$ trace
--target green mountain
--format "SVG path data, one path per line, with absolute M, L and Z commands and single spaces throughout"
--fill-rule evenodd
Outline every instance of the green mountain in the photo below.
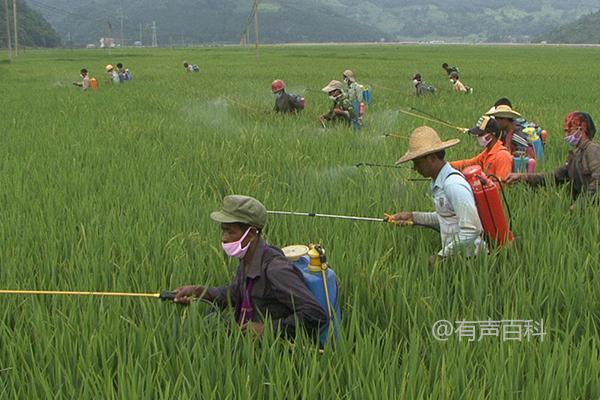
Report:
M 18 22 L 19 46 L 40 47 L 55 47 L 61 44 L 60 36 L 48 22 L 44 18 L 40 12 L 32 9 L 22 0 L 17 0 Z M 3 4 L 3 1 L 0 5 L 0 47 L 6 47 L 6 21 Z M 9 0 L 9 12 L 11 28 L 12 28 L 13 20 L 12 21 L 13 10 L 12 8 L 13 2 Z M 13 33 L 11 29 L 11 36 L 14 41 Z
M 577 43 L 600 44 L 600 11 L 582 17 L 572 23 L 566 24 L 550 32 L 538 37 L 538 41 L 546 41 L 552 43 Z
M 259 13 L 262 42 L 290 42 L 366 41 L 411 39 L 428 40 L 434 39 L 478 41 L 527 41 L 559 25 L 573 21 L 581 16 L 600 9 L 600 0 L 467 0 L 452 2 L 443 0 L 261 0 Z M 145 45 L 150 43 L 152 21 L 156 21 L 159 45 L 195 43 L 238 43 L 252 9 L 253 0 L 132 0 L 125 2 L 121 0 L 52 0 L 52 11 L 48 11 L 47 0 L 29 0 L 33 7 L 38 6 L 64 38 L 68 33 L 76 43 L 96 43 L 100 37 L 120 37 L 122 19 L 124 36 L 128 45 L 141 38 Z

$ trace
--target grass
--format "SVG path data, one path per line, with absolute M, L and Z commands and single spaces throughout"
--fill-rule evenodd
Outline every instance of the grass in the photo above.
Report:
M 543 170 L 550 171 L 565 161 L 568 149 L 560 137 L 565 114 L 580 108 L 598 118 L 598 54 L 594 49 L 505 47 L 264 47 L 259 54 L 243 49 L 167 50 L 79 51 L 29 51 L 11 64 L 0 64 L 0 134 L 3 138 L 0 163 L 0 288 L 155 292 L 191 283 L 226 284 L 237 267 L 221 253 L 219 228 L 208 218 L 226 193 L 252 194 L 273 209 L 374 216 L 397 210 L 432 210 L 427 182 L 406 182 L 412 171 L 353 167 L 358 162 L 392 163 L 407 150 L 407 141 L 382 137 L 383 132 L 407 135 L 422 122 L 397 113 L 398 106 L 419 107 L 462 126 L 472 126 L 499 96 L 508 96 L 525 116 L 542 124 L 551 134 Z M 319 240 L 326 248 L 341 282 L 344 305 L 344 333 L 336 349 L 319 356 L 303 338 L 294 349 L 269 337 L 260 342 L 228 328 L 231 314 L 211 315 L 209 306 L 198 304 L 186 309 L 153 300 L 1 296 L 0 301 L 0 398 L 280 398 L 587 399 L 600 398 L 600 296 L 598 291 L 600 218 L 597 208 L 568 213 L 570 201 L 567 188 L 530 189 L 519 185 L 508 190 L 517 242 L 513 248 L 471 261 L 455 260 L 433 269 L 426 261 L 439 247 L 439 236 L 431 230 L 395 228 L 381 224 L 291 217 L 272 217 L 265 234 L 271 243 L 282 246 Z M 373 85 L 375 102 L 361 132 L 320 128 L 316 117 L 329 106 L 320 88 L 350 67 L 361 81 Z M 434 340 L 430 329 L 436 320 L 543 319 L 547 335 L 543 341 L 506 342 L 490 337 L 478 343 Z M 306 95 L 308 109 L 296 119 L 273 116 L 269 85 L 274 78 L 285 78 L 290 91 Z M 473 96 L 454 96 L 440 66 L 443 61 L 460 66 L 465 83 L 475 87 Z M 134 80 L 126 85 L 106 87 L 102 71 L 105 64 L 122 61 L 133 70 Z M 70 85 L 84 66 L 102 81 L 99 92 L 82 93 Z M 414 98 L 410 81 L 417 70 L 440 90 L 436 97 Z M 450 160 L 479 152 L 476 141 L 464 136 L 460 145 L 448 152 Z M 182 60 L 200 64 L 201 74 L 185 74 Z M 454 131 L 436 126 L 443 138 L 457 137 Z

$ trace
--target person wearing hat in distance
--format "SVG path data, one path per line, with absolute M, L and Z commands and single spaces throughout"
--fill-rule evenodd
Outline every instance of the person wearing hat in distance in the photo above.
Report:
M 469 166 L 476 165 L 481 166 L 484 173 L 488 175 L 492 175 L 496 177 L 501 181 L 505 181 L 507 177 L 511 174 L 513 165 L 513 157 L 499 139 L 500 129 L 497 121 L 493 118 L 489 116 L 482 116 L 475 127 L 467 132 L 477 137 L 479 145 L 484 148 L 483 152 L 473 158 L 451 162 L 452 167 L 461 170 Z
M 421 96 L 435 93 L 436 89 L 435 87 L 429 84 L 423 80 L 421 75 L 420 73 L 416 73 L 413 77 L 413 83 L 415 87 L 417 96 Z
M 121 83 L 121 80 L 118 73 L 111 64 L 108 64 L 105 68 L 109 78 L 106 83 Z
M 295 114 L 302 109 L 301 104 L 298 103 L 295 98 L 288 94 L 285 90 L 286 86 L 284 81 L 280 79 L 275 79 L 277 80 L 273 81 L 271 86 L 273 95 L 275 96 L 275 100 L 274 111 L 278 113 L 291 113 Z
M 326 93 L 327 93 L 332 101 L 332 106 L 329 112 L 320 116 L 320 120 L 323 124 L 327 121 L 335 122 L 342 121 L 349 126 L 356 118 L 356 113 L 357 113 L 348 97 L 343 90 L 343 84 L 339 81 L 333 80 L 321 90 Z
M 176 289 L 175 303 L 187 305 L 195 298 L 213 302 L 223 307 L 234 306 L 237 323 L 245 331 L 263 335 L 267 321 L 272 323 L 274 333 L 293 338 L 298 330 L 297 323 L 302 325 L 311 336 L 318 337 L 320 326 L 326 322 L 325 312 L 306 285 L 301 272 L 293 266 L 280 249 L 270 245 L 262 238 L 261 233 L 267 221 L 267 211 L 263 204 L 251 197 L 239 195 L 233 195 L 224 197 L 222 210 L 211 213 L 211 218 L 222 225 L 222 246 L 226 254 L 240 259 L 239 269 L 233 282 L 225 287 L 186 286 Z
M 513 183 L 521 181 L 535 187 L 545 185 L 551 182 L 558 184 L 570 183 L 571 187 L 571 194 L 574 201 L 570 208 L 574 210 L 581 197 L 588 198 L 599 204 L 600 193 L 600 144 L 592 140 L 596 133 L 596 127 L 590 114 L 578 111 L 568 114 L 564 122 L 565 141 L 573 148 L 569 155 L 567 162 L 550 174 L 535 174 L 513 173 L 507 178 L 507 183 Z
M 483 230 L 475 202 L 473 192 L 470 185 L 462 174 L 451 166 L 445 159 L 445 150 L 459 143 L 460 139 L 453 139 L 443 142 L 436 131 L 429 127 L 423 126 L 414 130 L 409 139 L 409 149 L 403 157 L 398 160 L 395 164 L 402 164 L 409 161 L 413 161 L 414 169 L 421 175 L 432 180 L 431 187 L 436 212 L 410 212 L 404 211 L 391 215 L 386 215 L 388 221 L 401 225 L 409 225 L 413 223 L 425 226 L 439 228 L 441 237 L 442 249 L 429 260 L 433 264 L 446 257 L 461 253 L 469 257 L 477 254 L 485 248 L 485 243 L 482 239 Z
M 91 83 L 90 80 L 89 74 L 87 69 L 84 68 L 80 70 L 80 75 L 82 78 L 82 82 L 73 82 L 73 85 L 77 86 L 83 89 L 81 91 L 85 91 L 90 88 Z
M 357 82 L 354 73 L 348 69 L 343 72 L 343 79 L 347 86 L 348 87 L 347 92 L 349 100 L 350 100 L 355 111 L 355 118 L 352 122 L 354 128 L 359 129 L 362 127 L 362 119 L 360 113 L 360 107 L 363 100 L 363 89 L 361 85 Z
M 507 105 L 502 104 L 494 107 L 488 111 L 487 115 L 492 116 L 496 119 L 500 128 L 500 139 L 512 155 L 520 156 L 525 155 L 535 159 L 535 152 L 533 147 L 529 142 L 525 134 L 517 128 L 516 119 L 521 118 L 521 114 L 520 114 Z

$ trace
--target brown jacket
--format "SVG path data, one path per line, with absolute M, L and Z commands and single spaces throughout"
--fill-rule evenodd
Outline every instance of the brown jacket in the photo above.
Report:
M 235 307 L 239 306 L 245 292 L 248 279 L 253 280 L 251 297 L 255 312 L 255 320 L 262 321 L 271 318 L 276 333 L 281 333 L 287 336 L 295 336 L 297 323 L 303 325 L 311 335 L 318 336 L 320 327 L 326 323 L 326 313 L 306 285 L 302 274 L 283 254 L 281 250 L 268 244 L 261 238 L 251 262 L 247 269 L 242 260 L 234 280 L 230 285 L 218 288 L 209 288 L 209 294 L 216 303 L 223 307 L 230 305 Z
M 597 196 L 600 191 L 600 144 L 595 142 L 590 141 L 585 144 L 580 146 L 570 152 L 567 163 L 557 169 L 551 174 L 530 174 L 526 175 L 526 182 L 533 186 L 545 185 L 548 181 L 553 181 L 557 184 L 570 183 L 573 199 L 577 199 L 581 195 Z

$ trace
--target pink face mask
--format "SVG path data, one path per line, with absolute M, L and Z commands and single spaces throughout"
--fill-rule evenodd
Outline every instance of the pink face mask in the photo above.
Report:
M 482 147 L 487 147 L 493 139 L 493 137 L 489 134 L 485 134 L 487 135 L 479 136 L 477 137 L 479 144 Z
M 246 231 L 242 237 L 238 241 L 227 243 L 222 242 L 223 249 L 228 256 L 232 257 L 243 258 L 246 254 L 250 246 L 251 242 L 246 245 L 246 247 L 242 247 L 242 244 L 252 228 L 250 226 Z

